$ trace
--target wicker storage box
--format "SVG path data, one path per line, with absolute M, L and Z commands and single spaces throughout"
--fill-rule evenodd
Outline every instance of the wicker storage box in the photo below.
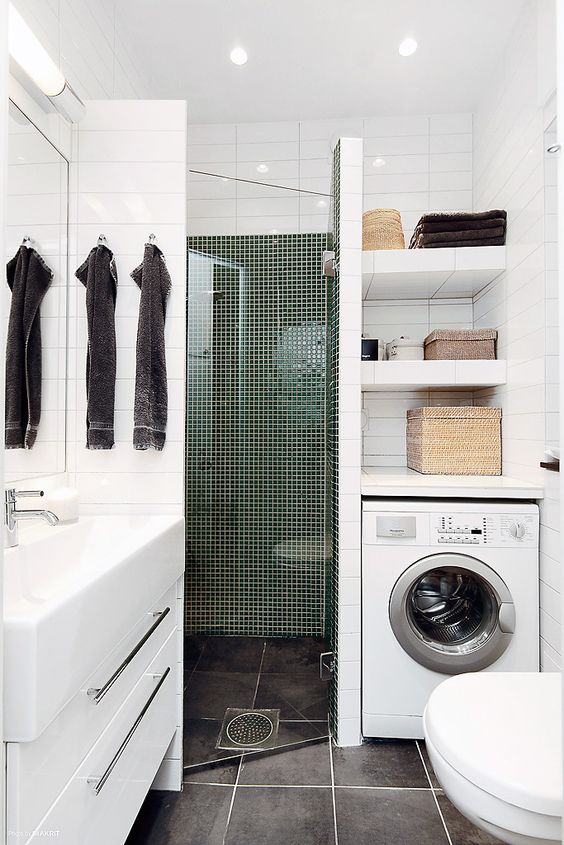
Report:
M 497 329 L 479 329 L 477 330 L 435 330 L 426 337 L 424 343 L 426 360 L 469 360 L 486 359 L 491 360 L 496 358 Z
M 405 249 L 405 242 L 400 213 L 394 209 L 377 208 L 363 213 L 363 250 Z
M 407 411 L 407 466 L 423 474 L 460 475 L 501 475 L 501 408 L 459 406 L 455 407 L 422 407 Z

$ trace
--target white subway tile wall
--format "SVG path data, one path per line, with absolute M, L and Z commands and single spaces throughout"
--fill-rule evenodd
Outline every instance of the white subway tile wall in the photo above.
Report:
M 539 69 L 542 49 L 538 39 L 535 3 L 527 3 L 502 55 L 488 98 L 474 115 L 474 202 L 476 208 L 505 208 L 508 213 L 507 270 L 476 298 L 473 315 L 476 327 L 499 327 L 498 356 L 508 359 L 508 385 L 477 393 L 477 399 L 484 404 L 502 406 L 503 470 L 507 475 L 544 484 L 546 498 L 541 504 L 540 568 L 541 588 L 540 609 L 542 670 L 559 670 L 561 666 L 558 474 L 539 468 L 545 449 L 545 411 L 556 412 L 552 402 L 547 406 L 545 352 L 551 350 L 546 321 L 547 307 L 554 296 L 554 265 L 547 261 L 545 276 L 545 252 L 551 256 L 554 225 L 545 233 L 549 243 L 545 244 L 544 209 L 545 189 L 543 132 L 549 121 L 539 94 Z
M 86 119 L 74 129 L 76 157 L 71 167 L 70 268 L 72 274 L 95 244 L 100 233 L 104 233 L 117 261 L 118 287 L 116 314 L 117 356 L 115 449 L 95 452 L 84 449 L 86 400 L 85 378 L 87 335 L 84 289 L 71 274 L 70 296 L 69 417 L 68 471 L 71 482 L 77 486 L 83 505 L 93 511 L 126 505 L 146 513 L 154 508 L 182 514 L 185 369 L 186 228 L 185 221 L 186 182 L 185 177 L 186 124 L 185 103 L 177 101 L 90 101 Z M 129 275 L 142 259 L 144 244 L 152 231 L 156 234 L 173 280 L 165 327 L 170 418 L 170 430 L 163 453 L 136 451 L 132 447 L 135 353 L 140 292 Z M 127 149 L 136 151 L 135 158 L 120 175 L 117 187 L 109 177 L 107 167 L 114 174 Z M 84 190 L 84 183 L 96 191 Z
M 73 129 L 73 160 L 70 177 L 71 208 L 69 241 L 70 245 L 68 427 L 67 466 L 69 484 L 78 489 L 83 513 L 184 513 L 184 494 L 186 237 L 186 105 L 184 101 L 106 101 L 88 101 L 86 119 Z M 157 242 L 165 256 L 172 281 L 165 327 L 166 356 L 169 396 L 169 421 L 164 451 L 135 451 L 132 446 L 136 339 L 140 293 L 129 274 L 141 262 L 145 243 L 150 233 L 157 234 Z M 90 451 L 85 448 L 86 387 L 85 380 L 87 334 L 84 289 L 73 274 L 103 232 L 116 258 L 118 277 L 116 316 L 117 364 L 115 415 L 115 447 L 109 451 Z M 158 774 L 155 788 L 180 790 L 182 781 L 182 688 L 178 688 L 177 731 Z M 179 583 L 178 620 L 183 620 L 183 584 Z M 178 662 L 182 662 L 183 629 L 178 625 Z M 127 149 L 135 151 L 133 161 L 123 164 Z
M 327 230 L 330 184 L 331 148 L 338 136 L 364 138 L 364 173 L 363 178 L 364 210 L 385 205 L 400 209 L 407 241 L 420 215 L 428 210 L 472 209 L 472 114 L 448 115 L 321 120 L 296 122 L 193 125 L 188 130 L 188 161 L 192 171 L 189 176 L 188 228 L 190 234 L 261 234 L 274 232 L 323 232 Z M 219 178 L 205 174 L 219 174 Z

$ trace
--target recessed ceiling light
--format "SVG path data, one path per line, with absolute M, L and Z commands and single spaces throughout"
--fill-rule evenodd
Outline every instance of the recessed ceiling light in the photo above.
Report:
M 262 163 L 256 167 L 257 172 L 263 174 L 267 173 L 269 170 L 268 164 Z
M 233 63 L 237 65 L 242 65 L 246 64 L 248 60 L 248 56 L 246 51 L 241 47 L 235 47 L 230 54 L 230 58 Z
M 418 45 L 417 41 L 413 37 L 408 37 L 403 40 L 400 44 L 398 49 L 401 56 L 405 57 L 410 56 L 416 52 Z
M 327 203 L 326 200 L 322 199 L 319 199 L 316 204 L 318 208 L 323 208 L 327 207 Z
M 378 168 L 385 166 L 386 162 L 384 158 L 378 157 L 374 159 L 372 163 L 373 167 Z

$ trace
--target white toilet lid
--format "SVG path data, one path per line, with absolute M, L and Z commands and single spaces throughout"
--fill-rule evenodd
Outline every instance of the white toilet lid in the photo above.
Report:
M 485 672 L 455 676 L 440 684 L 431 695 L 425 713 L 425 733 L 446 762 L 468 780 L 485 791 L 507 802 L 531 811 L 560 817 L 562 810 L 561 693 L 561 676 L 557 673 L 506 673 Z

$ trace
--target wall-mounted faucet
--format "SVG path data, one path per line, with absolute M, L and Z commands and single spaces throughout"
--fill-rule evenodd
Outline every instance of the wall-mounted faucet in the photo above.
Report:
M 24 519 L 40 519 L 45 521 L 52 526 L 56 525 L 59 521 L 58 517 L 52 512 L 48 510 L 31 509 L 27 510 L 21 510 L 17 508 L 17 498 L 40 497 L 44 496 L 44 491 L 40 490 L 28 491 L 16 491 L 15 488 L 7 488 L 5 492 L 5 547 L 10 548 L 18 545 L 18 521 Z

